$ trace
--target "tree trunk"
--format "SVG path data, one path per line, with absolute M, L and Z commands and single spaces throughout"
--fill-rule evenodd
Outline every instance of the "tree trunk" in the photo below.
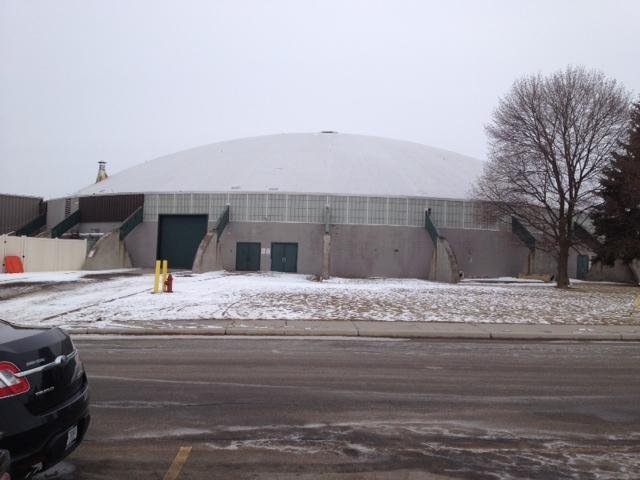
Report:
M 558 255 L 557 284 L 557 288 L 568 288 L 570 283 L 569 282 L 568 268 L 570 248 L 569 246 L 569 242 L 565 240 L 560 240 L 559 245 Z

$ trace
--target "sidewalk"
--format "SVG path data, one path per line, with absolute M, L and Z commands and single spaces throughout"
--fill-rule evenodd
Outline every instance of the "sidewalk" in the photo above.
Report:
M 133 322 L 129 328 L 68 328 L 67 332 L 74 335 L 90 334 L 117 335 L 179 335 L 206 336 L 217 335 L 276 336 L 330 336 L 353 337 L 421 338 L 473 339 L 546 340 L 579 340 L 640 341 L 640 326 L 626 325 L 601 326 L 597 325 L 554 325 L 469 323 L 435 322 L 336 321 L 286 320 L 191 320 Z

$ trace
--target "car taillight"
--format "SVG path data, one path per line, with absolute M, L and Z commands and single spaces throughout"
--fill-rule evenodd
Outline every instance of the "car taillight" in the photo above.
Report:
M 21 373 L 17 366 L 9 362 L 0 362 L 0 399 L 6 398 L 12 396 L 21 394 L 29 391 L 30 387 L 28 380 L 24 377 L 17 377 L 16 374 Z

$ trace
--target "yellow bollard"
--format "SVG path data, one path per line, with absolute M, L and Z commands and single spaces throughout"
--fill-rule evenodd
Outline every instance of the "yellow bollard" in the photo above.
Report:
M 165 292 L 167 288 L 166 285 L 167 276 L 168 270 L 168 261 L 163 259 L 162 264 L 162 291 Z
M 158 259 L 155 263 L 155 269 L 154 284 L 153 293 L 159 293 L 160 291 L 160 273 L 161 263 Z

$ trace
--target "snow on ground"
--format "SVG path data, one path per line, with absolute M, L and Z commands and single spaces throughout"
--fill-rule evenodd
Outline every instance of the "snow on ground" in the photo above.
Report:
M 198 275 L 176 274 L 173 294 L 152 294 L 153 274 L 84 279 L 72 284 L 45 286 L 0 302 L 0 318 L 23 324 L 106 327 L 136 325 L 152 320 L 245 319 L 422 321 L 504 323 L 640 324 L 640 311 L 633 310 L 638 288 L 625 286 L 582 283 L 567 292 L 552 288 L 552 284 L 486 284 L 466 282 L 456 285 L 437 283 L 414 279 L 350 279 L 336 278 L 323 282 L 314 281 L 303 275 L 271 273 L 242 274 L 222 272 L 212 272 Z
M 88 275 L 96 275 L 117 274 L 135 271 L 135 269 L 114 269 L 116 270 L 88 271 L 65 271 L 43 272 L 5 273 L 0 273 L 0 285 L 6 285 L 20 283 L 47 283 L 70 282 L 76 281 Z
M 493 278 L 477 278 L 465 279 L 461 281 L 464 283 L 544 283 L 543 280 L 536 279 L 532 278 L 504 277 L 497 277 Z

